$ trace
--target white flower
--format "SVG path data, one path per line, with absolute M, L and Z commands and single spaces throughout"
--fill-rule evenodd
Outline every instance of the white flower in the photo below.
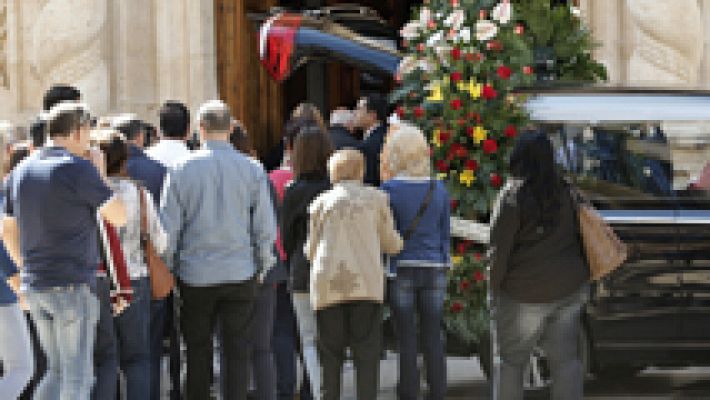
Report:
M 488 20 L 478 20 L 475 27 L 476 29 L 476 36 L 477 40 L 482 41 L 486 41 L 491 39 L 495 37 L 498 31 L 498 27 L 492 21 Z
M 580 8 L 579 8 L 575 6 L 571 6 L 571 14 L 577 18 L 580 18 L 581 16 L 581 12 Z
M 447 45 L 442 45 L 440 46 L 436 46 L 435 49 L 435 53 L 436 53 L 440 63 L 443 65 L 448 66 L 449 64 L 448 60 L 448 56 L 450 53 L 452 49 L 452 47 Z
M 466 27 L 465 27 L 458 32 L 458 39 L 463 42 L 466 43 L 470 43 L 471 39 L 471 32 L 470 28 Z
M 403 58 L 398 67 L 397 73 L 401 75 L 406 75 L 414 70 L 419 67 L 419 61 L 417 57 L 413 56 L 408 56 Z
M 424 28 L 426 28 L 428 23 L 432 18 L 432 13 L 430 9 L 426 7 L 422 7 L 420 11 L 419 20 L 420 25 Z
M 419 35 L 419 31 L 420 27 L 419 22 L 415 21 L 410 21 L 400 30 L 400 34 L 403 39 L 410 40 L 416 39 Z
M 444 37 L 444 32 L 440 30 L 430 36 L 426 43 L 427 46 L 430 47 L 442 41 Z
M 455 30 L 459 30 L 462 26 L 464 22 L 465 18 L 465 12 L 461 9 L 457 9 L 448 16 L 444 22 L 444 26 L 450 27 Z
M 498 4 L 493 10 L 492 15 L 493 19 L 494 19 L 502 24 L 506 24 L 511 21 L 512 13 L 512 7 L 509 1 L 504 1 Z

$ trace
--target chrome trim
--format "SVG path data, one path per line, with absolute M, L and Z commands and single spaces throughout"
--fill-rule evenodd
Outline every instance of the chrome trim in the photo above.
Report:
M 669 348 L 692 349 L 710 349 L 710 342 L 683 342 L 669 341 L 665 342 L 657 341 L 652 342 L 611 342 L 603 343 L 597 342 L 593 344 L 595 348 L 625 349 L 642 348 L 654 349 L 655 348 Z

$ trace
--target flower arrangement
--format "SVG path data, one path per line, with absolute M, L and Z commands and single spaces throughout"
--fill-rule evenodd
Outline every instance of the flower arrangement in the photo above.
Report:
M 487 222 L 494 199 L 508 175 L 507 159 L 516 137 L 529 119 L 521 98 L 513 89 L 530 85 L 537 80 L 533 64 L 533 51 L 538 40 L 530 32 L 539 33 L 539 12 L 531 22 L 523 11 L 546 9 L 539 4 L 549 0 L 537 0 L 514 2 L 507 0 L 424 0 L 423 5 L 414 10 L 412 19 L 401 30 L 402 44 L 405 54 L 396 77 L 398 84 L 390 99 L 397 104 L 398 117 L 415 122 L 428 136 L 431 143 L 431 157 L 437 177 L 447 183 L 451 197 L 452 216 L 468 220 Z M 448 331 L 467 343 L 475 343 L 488 328 L 485 245 L 454 238 L 452 245 L 452 269 L 449 276 L 445 322 Z M 585 37 L 578 54 L 589 54 L 590 37 L 575 17 L 558 21 L 567 21 L 565 27 Z M 569 65 L 570 52 L 559 55 L 562 64 Z M 583 69 L 573 77 L 597 77 Z M 532 3 L 543 8 L 533 8 Z M 566 8 L 568 15 L 573 10 Z

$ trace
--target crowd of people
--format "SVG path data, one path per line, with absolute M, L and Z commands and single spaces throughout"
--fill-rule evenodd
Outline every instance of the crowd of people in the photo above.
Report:
M 94 118 L 75 87 L 55 84 L 45 95 L 43 113 L 30 127 L 30 143 L 3 136 L 5 176 L 0 319 L 1 393 L 9 398 L 54 399 L 160 399 L 162 387 L 169 387 L 171 398 L 208 399 L 217 391 L 226 399 L 245 399 L 249 392 L 257 399 L 295 399 L 298 386 L 300 399 L 340 399 L 342 370 L 349 351 L 357 371 L 357 394 L 360 399 L 376 399 L 382 350 L 383 303 L 388 292 L 401 338 L 401 398 L 417 398 L 419 387 L 417 367 L 416 313 L 420 312 L 431 398 L 443 398 L 446 385 L 442 327 L 446 269 L 449 265 L 449 198 L 443 183 L 431 179 L 428 145 L 422 132 L 407 124 L 387 127 L 388 103 L 379 95 L 364 96 L 355 110 L 335 109 L 328 127 L 318 109 L 309 103 L 296 107 L 285 127 L 282 162 L 268 170 L 250 145 L 248 134 L 222 101 L 208 101 L 196 113 L 200 145 L 191 147 L 190 112 L 184 104 L 168 100 L 160 110 L 159 142 L 147 146 L 149 126 L 132 114 Z M 174 277 L 175 288 L 167 292 L 157 288 L 172 284 L 158 266 L 162 262 Z M 169 374 L 162 373 L 166 339 L 169 344 Z M 297 383 L 297 358 L 304 364 L 303 383 Z M 390 255 L 389 269 L 385 271 L 382 254 Z M 219 367 L 212 364 L 215 351 L 220 357 Z M 220 382 L 214 382 L 214 370 L 219 369 Z
M 350 356 L 355 367 L 357 399 L 377 399 L 383 343 L 383 317 L 385 301 L 391 310 L 399 357 L 398 399 L 417 400 L 421 388 L 417 354 L 423 353 L 428 400 L 444 399 L 447 387 L 443 319 L 450 254 L 450 199 L 444 182 L 432 178 L 429 145 L 421 130 L 404 122 L 387 125 L 388 103 L 376 93 L 362 98 L 354 110 L 335 109 L 327 126 L 318 108 L 305 102 L 294 109 L 286 126 L 279 161 L 259 159 L 243 126 L 233 118 L 227 105 L 217 100 L 204 103 L 195 115 L 200 144 L 195 146 L 189 109 L 178 101 L 167 101 L 160 109 L 159 141 L 149 146 L 151 126 L 132 114 L 94 118 L 75 87 L 55 84 L 45 95 L 42 115 L 30 126 L 30 143 L 3 140 L 2 162 L 6 167 L 0 263 L 0 392 L 4 398 L 44 399 L 161 399 L 161 388 L 168 388 L 170 399 L 210 399 L 216 390 L 226 399 L 341 399 L 343 364 Z M 544 134 L 523 134 L 511 156 L 512 178 L 502 192 L 492 217 L 490 287 L 500 355 L 500 377 L 493 392 L 501 399 L 522 399 L 522 375 L 532 349 L 543 338 L 548 345 L 556 399 L 581 399 L 582 373 L 576 346 L 579 315 L 586 294 L 588 274 L 574 217 L 575 203 L 556 169 L 551 144 Z M 297 384 L 297 359 L 303 363 L 303 383 Z M 167 342 L 169 373 L 161 372 Z

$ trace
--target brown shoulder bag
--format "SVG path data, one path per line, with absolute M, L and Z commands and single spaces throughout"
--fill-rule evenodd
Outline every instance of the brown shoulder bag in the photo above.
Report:
M 590 272 L 590 280 L 597 281 L 620 267 L 627 260 L 629 253 L 628 246 L 621 240 L 610 226 L 606 222 L 594 207 L 587 201 L 583 197 L 577 189 L 572 190 L 574 202 L 575 200 L 579 222 L 579 228 L 582 241 Z
M 141 241 L 142 247 L 150 278 L 152 297 L 157 300 L 163 299 L 169 295 L 175 285 L 175 278 L 165 263 L 157 253 L 151 241 L 148 228 L 147 209 L 147 203 L 144 189 L 140 187 L 139 191 L 141 222 L 140 220 Z

